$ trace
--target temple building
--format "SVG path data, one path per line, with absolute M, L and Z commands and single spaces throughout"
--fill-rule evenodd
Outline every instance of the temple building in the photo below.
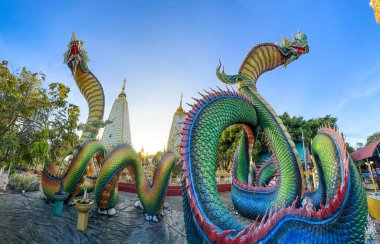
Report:
M 182 107 L 182 94 L 181 97 L 180 104 L 173 116 L 169 137 L 166 150 L 171 150 L 178 153 L 180 152 L 181 134 L 180 134 L 183 127 L 184 127 L 184 123 L 186 116 L 185 112 Z
M 126 98 L 125 87 L 126 80 L 124 79 L 122 90 L 119 95 L 117 99 L 115 100 L 110 113 L 108 120 L 113 122 L 105 126 L 103 135 L 101 139 L 102 143 L 109 149 L 119 144 L 127 144 L 132 145 L 131 136 L 129 117 L 128 102 Z

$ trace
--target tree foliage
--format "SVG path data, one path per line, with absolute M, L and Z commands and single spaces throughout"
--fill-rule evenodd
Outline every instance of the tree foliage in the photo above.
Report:
M 302 143 L 302 130 L 304 135 L 306 145 L 309 144 L 316 135 L 319 128 L 324 125 L 328 125 L 332 127 L 336 127 L 337 118 L 330 116 L 332 115 L 327 115 L 323 117 L 319 118 L 312 119 L 306 120 L 301 116 L 297 117 L 296 116 L 290 117 L 288 113 L 285 112 L 284 114 L 280 116 L 292 139 L 294 143 Z
M 219 140 L 217 155 L 217 160 L 218 164 L 217 167 L 225 170 L 228 171 L 232 162 L 235 151 L 239 143 L 240 138 L 242 137 L 243 129 L 241 125 L 233 125 L 224 130 Z
M 371 135 L 367 137 L 366 145 L 367 145 L 380 139 L 380 132 L 376 132 Z
M 75 132 L 79 117 L 79 109 L 76 105 L 68 103 L 67 98 L 70 89 L 61 83 L 54 83 L 50 84 L 48 89 L 44 89 L 42 85 L 46 78 L 43 73 L 34 73 L 28 70 L 24 67 L 20 72 L 14 74 L 9 71 L 7 61 L 2 61 L 0 65 L 0 166 L 12 164 L 15 166 L 34 166 L 39 163 L 52 162 L 56 162 L 64 156 L 64 152 L 75 146 L 78 142 L 78 137 Z
M 346 148 L 348 153 L 350 154 L 356 150 L 347 142 L 346 143 Z

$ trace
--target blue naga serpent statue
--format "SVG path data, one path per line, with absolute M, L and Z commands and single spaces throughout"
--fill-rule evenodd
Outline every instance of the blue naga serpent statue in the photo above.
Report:
M 187 239 L 188 243 L 242 243 L 271 242 L 290 243 L 295 242 L 310 243 L 339 243 L 352 242 L 363 243 L 368 212 L 365 193 L 358 173 L 347 153 L 345 143 L 341 134 L 331 127 L 321 127 L 312 142 L 312 150 L 318 169 L 320 182 L 318 192 L 319 200 L 314 202 L 312 207 L 301 206 L 301 202 L 305 198 L 304 175 L 300 160 L 290 136 L 278 115 L 259 93 L 256 88 L 256 82 L 260 75 L 279 66 L 285 66 L 309 51 L 306 34 L 298 33 L 292 40 L 284 38 L 283 43 L 279 45 L 266 43 L 255 46 L 248 54 L 241 66 L 238 75 L 227 75 L 218 66 L 217 77 L 224 83 L 238 85 L 238 92 L 221 90 L 208 92 L 195 102 L 187 116 L 182 133 L 181 152 L 181 159 L 183 163 L 183 200 Z M 231 196 L 235 208 L 241 215 L 255 220 L 249 226 L 244 226 L 232 216 L 221 201 L 217 191 L 215 176 L 216 168 L 216 154 L 219 138 L 223 130 L 234 124 L 243 124 L 244 134 L 237 149 L 232 170 L 233 178 Z M 262 127 L 273 155 L 277 174 L 277 184 L 270 186 L 248 183 L 250 163 L 250 154 L 259 127 Z

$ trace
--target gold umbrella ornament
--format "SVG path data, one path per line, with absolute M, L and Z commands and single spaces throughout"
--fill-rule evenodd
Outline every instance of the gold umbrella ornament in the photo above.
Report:
M 374 10 L 374 11 L 376 22 L 380 24 L 380 0 L 370 0 L 370 5 Z

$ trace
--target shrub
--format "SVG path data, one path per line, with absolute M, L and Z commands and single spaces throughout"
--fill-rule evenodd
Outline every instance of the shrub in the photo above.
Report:
M 11 176 L 11 181 L 18 182 L 22 185 L 26 185 L 31 183 L 33 182 L 33 178 L 29 173 L 25 174 L 20 174 L 16 173 Z

